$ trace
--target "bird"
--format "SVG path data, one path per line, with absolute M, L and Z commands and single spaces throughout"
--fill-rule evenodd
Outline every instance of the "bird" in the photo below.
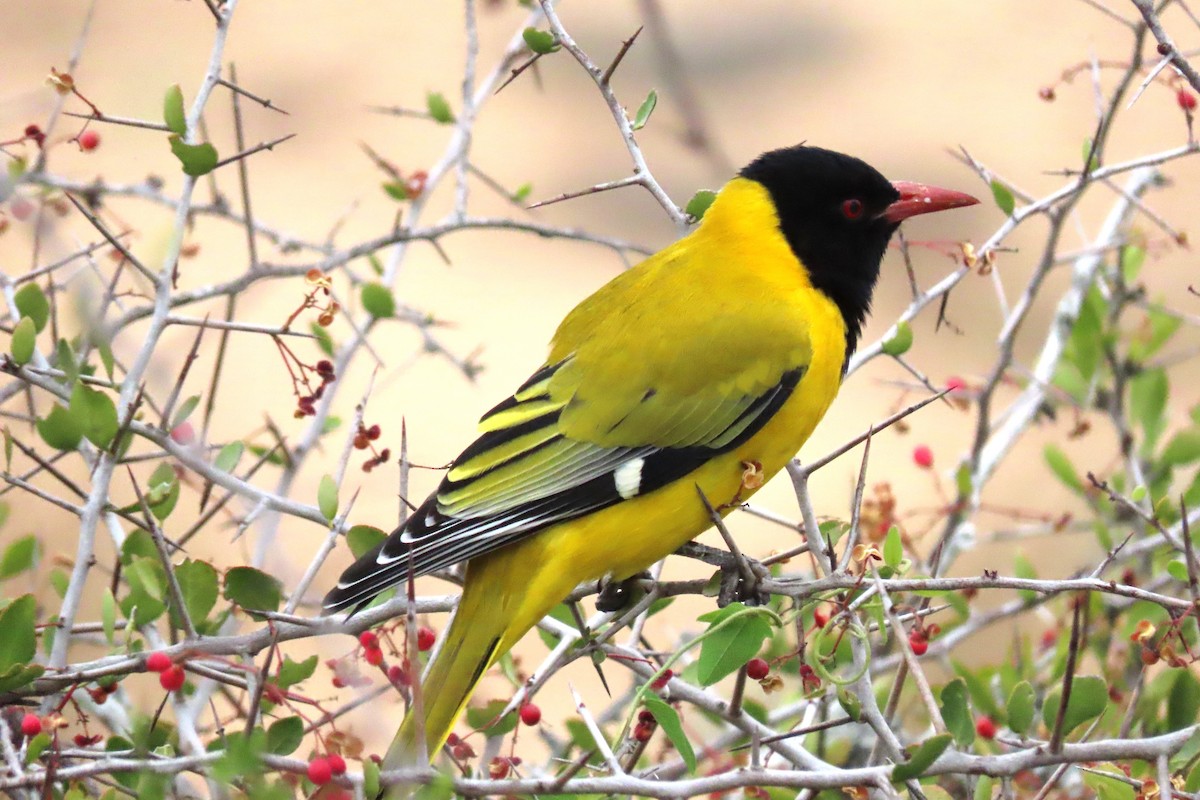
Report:
M 423 717 L 407 714 L 383 762 L 385 769 L 426 764 L 442 747 L 481 678 L 525 633 L 582 582 L 628 580 L 712 526 L 711 507 L 725 514 L 752 495 L 760 481 L 746 479 L 749 470 L 767 480 L 795 456 L 833 401 L 860 338 L 889 239 L 909 217 L 976 204 L 976 198 L 962 192 L 906 181 L 892 182 L 859 158 L 803 144 L 766 152 L 753 160 L 719 191 L 694 231 L 609 281 L 567 314 L 552 337 L 547 358 L 517 390 L 480 418 L 477 438 L 453 462 L 434 493 L 392 535 L 349 567 L 324 600 L 324 612 L 356 611 L 392 585 L 464 562 L 463 592 L 443 641 L 422 681 Z

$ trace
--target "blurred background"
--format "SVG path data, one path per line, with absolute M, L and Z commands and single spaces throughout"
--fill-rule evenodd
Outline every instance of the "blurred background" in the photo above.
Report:
M 975 193 L 980 206 L 906 224 L 908 239 L 937 245 L 913 250 L 916 278 L 926 287 L 951 270 L 957 241 L 983 242 L 1004 220 L 984 183 L 952 155 L 960 147 L 1015 186 L 1037 197 L 1063 184 L 1055 170 L 1079 167 L 1097 103 L 1088 59 L 1097 58 L 1101 84 L 1108 92 L 1132 54 L 1129 29 L 1085 2 L 1009 3 L 928 0 L 906 3 L 744 2 L 725 4 L 623 2 L 561 4 L 563 23 L 595 61 L 605 65 L 640 24 L 648 27 L 619 68 L 612 84 L 631 115 L 654 88 L 658 109 L 638 136 L 654 174 L 680 205 L 699 188 L 718 188 L 737 168 L 764 150 L 803 141 L 860 156 L 892 179 L 919 180 Z M 248 162 L 255 219 L 297 238 L 346 246 L 390 231 L 399 206 L 379 188 L 386 177 L 362 152 L 366 144 L 406 174 L 438 160 L 452 130 L 424 120 L 376 113 L 369 106 L 424 108 L 427 91 L 440 91 L 458 110 L 465 39 L 460 4 L 257 0 L 238 7 L 226 53 L 244 87 L 289 113 L 243 104 L 249 144 L 293 133 L 295 138 Z M 555 324 L 571 307 L 626 265 L 603 247 L 509 232 L 463 232 L 441 239 L 448 264 L 426 243 L 410 247 L 395 287 L 398 299 L 447 323 L 434 333 L 448 350 L 485 367 L 472 382 L 444 357 L 424 353 L 422 338 L 401 321 L 377 325 L 370 341 L 381 361 L 365 418 L 382 426 L 381 443 L 398 451 L 401 418 L 407 421 L 412 461 L 443 465 L 473 437 L 474 420 L 538 367 Z M 603 101 L 578 64 L 560 52 L 521 76 L 483 107 L 472 141 L 472 162 L 511 192 L 529 182 L 530 202 L 628 175 L 632 166 Z M 74 75 L 79 90 L 108 115 L 160 120 L 164 89 L 178 82 L 189 105 L 207 64 L 214 24 L 200 0 L 99 0 Z M 888 482 L 908 531 L 919 547 L 952 489 L 949 477 L 972 436 L 974 416 L 938 402 L 875 441 L 867 486 Z M 87 5 L 73 0 L 7 4 L 0 33 L 0 139 L 16 138 L 28 123 L 43 123 L 57 99 L 43 80 L 53 66 L 64 70 L 86 20 Z M 1114 438 L 1101 427 L 1088 436 L 1069 438 L 1075 419 L 1042 425 L 1015 448 L 986 493 L 980 536 L 1077 510 L 1042 463 L 1042 445 L 1054 440 L 1083 468 L 1103 472 L 1115 462 Z M 991 367 L 1001 318 L 991 277 L 970 276 L 954 291 L 945 312 L 954 325 L 935 330 L 936 304 L 915 320 L 912 360 L 937 386 L 956 376 L 972 385 Z M 259 438 L 268 417 L 290 438 L 298 438 L 308 421 L 292 419 L 292 387 L 268 338 L 234 333 L 211 439 Z M 618 237 L 655 250 L 677 234 L 649 194 L 635 187 L 524 211 L 474 180 L 469 207 L 477 215 L 506 215 Z M 73 179 L 131 183 L 155 174 L 174 193 L 182 178 L 160 132 L 97 125 L 102 144 L 89 154 L 66 142 L 52 148 L 48 168 Z M 854 374 L 801 457 L 817 458 L 923 393 L 906 372 L 881 358 Z M 1117 123 L 1108 163 L 1180 145 L 1189 135 L 1173 89 L 1156 83 Z M 199 249 L 180 264 L 182 290 L 240 275 L 247 263 L 244 230 L 223 220 L 199 219 L 186 240 Z M 97 238 L 75 215 L 50 221 L 34 252 L 31 225 L 14 222 L 0 238 L 0 270 L 15 276 Z M 355 455 L 341 496 L 361 490 L 350 521 L 390 529 L 398 510 L 396 466 L 360 473 Z M 9 492 L 12 513 L 0 539 L 36 531 L 63 554 L 74 553 L 74 518 L 27 496 Z M 1182 293 L 1195 270 L 1192 256 L 1143 219 L 1151 253 L 1143 276 L 1152 297 Z M 172 217 L 160 207 L 127 198 L 107 204 L 108 219 L 133 229 L 132 249 L 153 265 L 163 252 Z M 1021 542 L 1043 576 L 1064 575 L 1096 560 L 1094 537 L 1070 532 Z M 318 526 L 284 519 L 265 566 L 294 585 L 324 536 Z M 530 12 L 514 2 L 479 3 L 480 76 L 487 74 Z M 238 303 L 238 320 L 278 326 L 307 291 L 300 278 L 251 289 Z M 1146 198 L 1159 214 L 1185 230 L 1195 212 L 1197 165 L 1185 160 L 1168 168 L 1173 184 Z M 846 519 L 860 457 L 854 453 L 819 472 L 812 485 L 819 514 Z M 1044 222 L 1024 224 L 995 265 L 1011 301 L 1041 252 Z M 863 341 L 877 340 L 910 301 L 903 262 L 891 254 Z M 747 553 L 761 557 L 797 544 L 795 533 L 738 514 L 731 522 Z M 1036 352 L 1067 275 L 1053 273 L 1018 342 L 1019 361 Z M 253 557 L 255 528 L 231 547 L 225 531 L 212 529 L 188 548 L 227 567 Z M 195 330 L 172 329 L 148 376 L 152 387 L 170 388 Z M 311 458 L 292 495 L 312 504 L 319 475 L 333 470 L 345 428 Z M 223 157 L 235 151 L 228 93 L 218 90 L 205 114 L 209 135 Z M 1066 236 L 1067 249 L 1088 243 L 1113 196 L 1093 190 Z M 375 365 L 365 353 L 341 382 L 335 413 L 349 422 Z M 954 563 L 954 574 L 1011 569 L 1014 545 L 979 547 Z M 798 515 L 790 485 L 777 480 L 755 502 L 790 518 Z M 205 391 L 217 337 L 209 336 L 184 395 Z M 1176 381 L 1172 412 L 1181 420 L 1196 399 L 1193 382 Z M 340 547 L 314 585 L 314 600 L 351 559 Z M 166 533 L 194 518 L 196 492 L 186 490 Z M 271 264 L 312 261 L 260 243 L 261 258 Z M 427 224 L 451 207 L 449 182 L 423 215 Z M 221 170 L 214 181 L 236 206 L 239 195 L 233 170 Z M 696 599 L 676 604 L 681 628 L 711 602 Z M 419 502 L 441 473 L 417 470 L 412 495 Z M 933 448 L 934 469 L 917 469 L 911 451 L 921 443 Z M 329 656 L 346 652 L 352 643 L 328 638 L 310 644 Z M 140 343 L 135 327 L 115 342 L 117 354 L 131 355 Z M 595 690 L 591 668 L 575 666 L 572 680 Z M 667 576 L 705 573 L 673 558 Z M 64 119 L 52 138 L 71 138 L 80 120 Z M 189 316 L 223 313 L 218 302 L 186 309 Z M 545 650 L 529 640 L 526 662 L 532 668 Z M 1108 8 L 1132 19 L 1133 6 L 1109 0 Z M 339 320 L 330 331 L 340 343 L 350 330 Z M 210 199 L 213 186 L 204 179 L 196 197 Z M 354 721 L 368 737 L 374 734 L 365 715 Z M 1038 95 L 1053 86 L 1053 103 Z

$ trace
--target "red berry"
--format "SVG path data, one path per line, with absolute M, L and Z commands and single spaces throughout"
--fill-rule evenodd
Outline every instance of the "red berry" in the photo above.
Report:
M 924 633 L 915 631 L 909 635 L 909 645 L 915 655 L 920 656 L 926 654 L 928 647 L 928 641 Z
M 451 732 L 447 737 L 446 741 L 446 745 L 452 747 L 456 746 L 461 740 L 457 733 Z
M 20 221 L 24 221 L 34 214 L 36 209 L 33 203 L 24 197 L 18 196 L 12 198 L 9 204 L 9 211 L 16 220 Z
M 377 647 L 366 648 L 364 652 L 364 657 L 368 664 L 375 666 L 379 666 L 383 661 L 383 653 L 381 649 Z
M 409 685 L 409 680 L 407 672 L 398 664 L 392 664 L 387 671 L 387 676 L 390 682 L 396 685 L 403 686 Z
M 510 761 L 506 758 L 497 756 L 493 758 L 489 764 L 489 776 L 494 780 L 499 780 L 507 777 L 510 769 Z
M 43 728 L 41 719 L 33 713 L 26 713 L 23 717 L 20 724 L 20 730 L 25 737 L 31 738 L 41 733 Z
M 322 785 L 329 783 L 333 774 L 332 767 L 328 758 L 322 757 L 316 757 L 309 762 L 307 766 L 307 777 L 313 784 Z
M 377 424 L 373 424 L 366 430 L 366 434 L 369 439 L 373 441 L 379 439 L 381 435 L 381 427 Z
M 747 662 L 746 667 L 748 677 L 754 680 L 761 680 L 767 677 L 770 671 L 770 666 L 766 660 L 756 657 Z
M 194 428 L 190 422 L 186 420 L 171 430 L 170 434 L 170 438 L 178 444 L 183 445 L 191 444 L 195 439 L 195 433 Z
M 1055 101 L 1056 95 L 1054 88 L 1050 86 L 1046 86 L 1039 90 L 1039 94 L 1040 98 L 1047 102 Z
M 829 618 L 829 614 L 823 605 L 818 605 L 814 610 L 814 624 L 819 628 L 823 628 L 828 624 Z
M 148 671 L 159 673 L 164 672 L 172 667 L 172 660 L 165 652 L 157 651 L 148 655 L 145 662 L 145 666 Z
M 984 715 L 977 718 L 976 723 L 976 732 L 979 737 L 986 739 L 992 739 L 996 736 L 997 728 L 996 723 L 988 716 Z
M 670 669 L 666 669 L 652 684 L 652 688 L 657 690 L 666 687 L 669 682 L 674 676 L 674 672 Z
M 89 129 L 80 134 L 77 139 L 80 149 L 86 152 L 94 150 L 100 145 L 100 136 L 97 131 Z
M 364 450 L 370 446 L 370 442 L 368 438 L 365 434 L 359 433 L 353 438 L 353 445 L 355 449 Z
M 521 722 L 529 726 L 535 726 L 541 721 L 541 712 L 539 707 L 532 703 L 527 703 L 521 706 L 519 713 Z
M 655 729 L 653 724 L 640 723 L 635 726 L 633 733 L 633 737 L 636 741 L 644 743 L 650 739 Z
M 185 671 L 180 665 L 174 665 L 160 674 L 160 684 L 163 689 L 169 692 L 177 691 L 183 687 L 185 680 Z
M 378 636 L 372 631 L 367 630 L 359 634 L 358 640 L 361 646 L 367 649 L 376 648 L 378 647 Z
M 474 757 L 476 754 L 473 748 L 466 742 L 460 740 L 460 742 L 452 748 L 452 753 L 455 758 L 461 761 Z
M 965 380 L 961 377 L 957 376 L 951 376 L 946 379 L 945 387 L 951 392 L 964 390 L 967 385 Z
M 329 764 L 332 772 L 335 775 L 340 775 L 346 773 L 347 767 L 346 762 L 342 756 L 338 754 L 330 754 L 327 758 Z
M 1176 99 L 1180 108 L 1189 113 L 1195 110 L 1198 101 L 1194 95 L 1182 88 L 1177 90 Z
M 417 632 L 417 646 L 419 651 L 425 652 L 431 649 L 436 641 L 437 635 L 433 629 L 427 626 L 421 626 Z
M 914 448 L 912 457 L 915 464 L 919 467 L 926 469 L 931 468 L 933 464 L 933 455 L 931 449 L 925 445 L 919 445 Z

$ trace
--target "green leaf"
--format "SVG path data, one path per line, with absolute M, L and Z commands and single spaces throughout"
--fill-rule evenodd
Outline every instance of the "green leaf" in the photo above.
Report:
M 286 655 L 275 680 L 276 685 L 282 689 L 287 689 L 310 678 L 314 673 L 318 663 L 318 656 L 314 654 L 303 661 L 297 662 Z
M 214 463 L 214 467 L 221 471 L 229 473 L 233 472 L 245 451 L 245 445 L 240 441 L 233 441 L 226 445 L 219 451 Z
M 1166 566 L 1166 570 L 1171 577 L 1179 581 L 1184 582 L 1189 580 L 1188 572 L 1186 564 L 1179 558 L 1170 562 Z
M 897 525 L 891 526 L 886 535 L 883 550 L 884 561 L 886 565 L 890 567 L 894 570 L 899 568 L 900 564 L 903 559 L 903 546 L 900 531 Z
M 1022 681 L 1015 685 L 1009 695 L 1006 706 L 1007 725 L 1015 733 L 1023 735 L 1028 731 L 1034 720 L 1035 702 L 1034 690 L 1028 681 Z
M 52 739 L 49 733 L 43 731 L 32 739 L 28 744 L 26 755 L 26 765 L 36 762 L 52 743 Z
M 375 527 L 366 525 L 356 525 L 349 530 L 346 536 L 348 545 L 355 558 L 360 558 L 373 548 L 384 541 L 387 535 L 381 530 Z
M 695 220 L 698 221 L 702 219 L 716 198 L 717 193 L 710 190 L 698 190 L 689 200 L 684 209 L 686 213 Z
M 480 706 L 467 707 L 466 714 L 467 723 L 473 728 L 484 732 L 487 737 L 503 736 L 516 728 L 518 720 L 518 716 L 515 710 L 501 717 L 499 715 L 507 705 L 507 701 L 503 699 L 497 699 Z
M 639 130 L 645 127 L 657 104 L 657 95 L 656 91 L 652 89 L 639 108 L 631 125 L 631 129 L 635 131 Z
M 907 762 L 896 765 L 893 769 L 891 778 L 892 782 L 902 782 L 918 777 L 933 764 L 952 742 L 953 736 L 948 733 L 931 737 L 917 746 Z
M 527 27 L 522 31 L 522 37 L 526 45 L 533 53 L 541 55 L 553 53 L 559 49 L 555 36 L 550 31 L 541 31 L 535 28 Z
M 1023 551 L 1018 551 L 1014 557 L 1014 575 L 1020 579 L 1036 580 L 1037 574 L 1032 563 Z M 1018 595 L 1026 602 L 1032 602 L 1037 599 L 1038 593 L 1033 590 L 1023 589 L 1018 591 Z
M 1090 136 L 1084 139 L 1081 150 L 1082 159 L 1085 163 L 1085 172 L 1090 172 L 1095 170 L 1099 165 L 1097 156 L 1092 152 L 1092 140 Z
M 757 609 L 748 609 L 741 603 L 732 603 L 722 609 L 700 616 L 698 620 L 710 623 L 707 634 L 702 642 L 698 663 L 697 679 L 704 686 L 709 686 L 739 669 L 758 653 L 763 643 L 771 634 L 771 625 L 764 614 Z
M 41 550 L 40 543 L 33 534 L 19 538 L 6 547 L 0 559 L 0 580 L 7 579 L 26 571 L 34 569 L 41 556 Z
M 177 476 L 171 465 L 165 462 L 159 465 L 150 476 L 145 500 L 153 516 L 160 521 L 165 520 L 173 510 L 178 500 L 180 493 L 180 488 Z
M 1085 488 L 1068 456 L 1058 447 L 1053 444 L 1047 444 L 1044 448 L 1043 453 L 1045 460 L 1052 471 L 1063 484 L 1077 493 L 1083 493 Z
M 1009 189 L 1003 184 L 999 180 L 993 179 L 990 184 L 991 190 L 996 204 L 1003 213 L 1007 216 L 1012 216 L 1015 206 L 1015 201 L 1013 195 Z
M 169 137 L 170 149 L 181 163 L 183 172 L 189 176 L 198 177 L 213 172 L 219 160 L 218 152 L 212 144 L 206 142 L 196 145 L 188 144 L 179 135 L 173 135 Z
M 1078 726 L 1099 716 L 1106 708 L 1109 700 L 1107 683 L 1099 676 L 1076 676 L 1072 683 L 1072 689 L 1064 717 L 1063 736 L 1067 735 Z M 1043 704 L 1042 715 L 1044 723 L 1048 729 L 1053 730 L 1056 720 L 1061 698 L 1061 685 L 1048 692 Z
M 1081 773 L 1083 783 L 1095 793 L 1096 800 L 1135 800 L 1136 794 L 1134 787 L 1129 784 L 1123 770 L 1111 763 L 1093 765 L 1091 770 Z M 1112 773 L 1112 778 L 1100 773 Z
M 989 776 L 983 775 L 978 778 L 973 796 L 973 800 L 992 800 L 993 790 L 993 779 Z
M 1192 463 L 1200 458 L 1200 429 L 1192 427 L 1178 432 L 1166 445 L 1161 456 L 1161 462 L 1164 467 L 1174 467 Z
M 328 331 L 325 327 L 314 322 L 310 324 L 310 331 L 316 338 L 317 345 L 324 354 L 332 357 L 334 354 L 334 346 L 332 338 Z
M 1165 312 L 1156 308 L 1151 308 L 1147 313 L 1147 319 L 1148 325 L 1136 332 L 1130 344 L 1129 355 L 1134 361 L 1144 361 L 1154 355 L 1165 344 L 1170 340 L 1183 324 L 1182 318 Z
M 9 603 L 0 614 L 0 673 L 16 665 L 24 666 L 34 659 L 36 648 L 35 621 L 36 601 L 32 594 L 24 594 Z
M 187 420 L 197 407 L 201 399 L 199 395 L 194 395 L 187 398 L 180 406 L 176 412 L 171 422 L 170 430 L 174 430 Z
M 115 403 L 107 393 L 91 389 L 81 382 L 76 384 L 70 399 L 70 414 L 82 425 L 83 435 L 96 446 L 102 449 L 107 448 L 118 431 L 119 427 Z
M 283 757 L 289 755 L 299 747 L 304 737 L 304 727 L 303 720 L 298 716 L 290 716 L 276 721 L 269 726 L 266 733 L 266 752 Z
M 675 709 L 660 698 L 650 693 L 642 697 L 645 704 L 668 737 L 687 766 L 689 774 L 695 771 L 697 764 L 695 752 L 683 728 L 678 714 Z
M 1068 340 L 1065 358 L 1078 369 L 1080 381 L 1086 385 L 1079 394 L 1086 392 L 1103 357 L 1105 344 L 1104 327 L 1108 309 L 1104 298 L 1096 287 L 1092 287 L 1086 294 Z
M 395 315 L 396 304 L 392 291 L 380 283 L 368 283 L 363 285 L 361 292 L 361 301 L 364 309 L 375 318 L 389 318 Z
M 455 122 L 455 117 L 446 99 L 441 92 L 427 92 L 426 100 L 427 110 L 431 117 L 437 122 L 441 124 L 449 124 Z
M 122 544 L 120 560 L 123 566 L 127 567 L 138 557 L 153 559 L 158 558 L 158 552 L 152 537 L 146 530 L 136 529 L 130 533 Z
M 364 793 L 365 797 L 376 797 L 380 792 L 380 766 L 370 759 L 364 759 L 362 766 Z
M 215 605 L 219 592 L 219 582 L 217 570 L 208 562 L 188 559 L 174 568 L 175 574 L 190 618 L 195 625 L 205 620 Z
M 36 327 L 37 332 L 41 332 L 48 322 L 50 313 L 50 304 L 43 291 L 37 283 L 31 281 L 26 283 L 15 293 L 14 298 L 17 309 L 22 318 L 29 317 Z
M 1187 669 L 1179 670 L 1170 692 L 1166 708 L 1167 712 L 1167 731 L 1176 731 L 1195 724 L 1200 707 L 1200 681 Z
M 69 411 L 58 403 L 55 403 L 49 414 L 43 419 L 37 421 L 36 427 L 39 434 L 46 444 L 58 450 L 68 451 L 76 449 L 83 438 L 84 432 L 82 423 Z
M 180 87 L 177 83 L 167 89 L 164 99 L 164 121 L 170 131 L 180 136 L 186 135 L 187 127 L 182 92 Z
M 966 748 L 974 743 L 976 734 L 974 722 L 968 701 L 966 682 L 961 678 L 956 678 L 944 686 L 940 694 L 940 710 L 948 731 L 953 734 L 955 740 L 960 747 Z
M 1130 410 L 1133 417 L 1142 427 L 1148 446 L 1153 444 L 1164 425 L 1164 415 L 1168 393 L 1168 380 L 1165 370 L 1158 368 L 1144 370 L 1129 381 L 1130 391 Z
M 338 507 L 338 488 L 331 475 L 323 475 L 319 484 L 317 497 L 319 510 L 326 520 L 332 523 L 337 515 Z
M 34 321 L 28 317 L 23 317 L 14 328 L 11 340 L 10 350 L 14 363 L 19 366 L 25 365 L 32 359 L 36 342 L 36 327 Z
M 1128 285 L 1133 283 L 1139 275 L 1146 256 L 1145 248 L 1137 245 L 1129 244 L 1121 248 L 1120 257 L 1120 266 L 1124 282 Z
M 101 598 L 101 616 L 103 629 L 106 641 L 111 647 L 115 642 L 117 611 L 117 604 L 111 589 L 106 588 Z
M 261 610 L 274 611 L 278 609 L 282 599 L 282 582 L 276 578 L 252 567 L 233 567 L 225 574 L 224 595 L 226 599 L 248 610 Z
M 905 321 L 900 321 L 896 323 L 893 334 L 881 344 L 882 353 L 893 356 L 900 356 L 911 348 L 913 341 L 913 333 L 910 325 Z
M 517 188 L 517 189 L 512 195 L 513 202 L 518 203 L 522 203 L 531 196 L 533 189 L 532 183 L 526 182 Z
M 381 187 L 390 198 L 398 202 L 403 202 L 409 199 L 407 187 L 403 181 L 390 181 L 381 183 Z
M 131 591 L 135 593 L 139 592 L 143 593 L 153 600 L 164 604 L 167 593 L 167 577 L 161 565 L 158 561 L 146 558 L 137 558 L 126 568 L 124 576 L 130 585 Z

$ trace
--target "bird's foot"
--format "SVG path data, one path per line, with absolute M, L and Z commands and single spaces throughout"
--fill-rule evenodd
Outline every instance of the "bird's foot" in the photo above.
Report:
M 770 576 L 769 569 L 760 562 L 740 554 L 736 556 L 728 551 L 693 542 L 689 542 L 675 553 L 696 559 L 720 568 L 709 585 L 715 587 L 719 606 L 723 607 L 732 602 L 741 602 L 753 606 L 767 604 L 768 596 L 760 587 L 761 580 Z
M 643 593 L 639 584 L 640 580 L 649 577 L 649 573 L 643 572 L 621 581 L 607 577 L 601 580 L 596 602 L 597 610 L 604 612 L 616 612 L 628 607 Z

